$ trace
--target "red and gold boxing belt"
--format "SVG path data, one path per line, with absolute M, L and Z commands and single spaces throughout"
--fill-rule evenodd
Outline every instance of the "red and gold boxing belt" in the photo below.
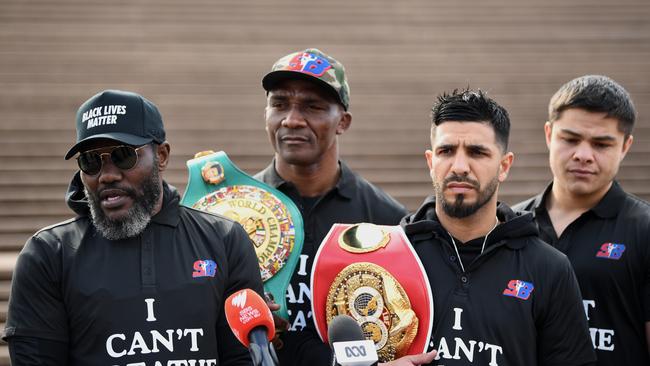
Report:
M 346 224 L 335 224 L 326 236 L 315 257 L 311 278 L 312 300 L 312 313 L 317 330 L 324 342 L 328 342 L 327 331 L 328 325 L 336 315 L 346 314 L 357 320 L 367 339 L 374 341 L 380 361 L 387 362 L 409 354 L 418 354 L 426 351 L 433 324 L 433 300 L 428 279 L 421 263 L 401 227 L 363 223 L 354 225 Z

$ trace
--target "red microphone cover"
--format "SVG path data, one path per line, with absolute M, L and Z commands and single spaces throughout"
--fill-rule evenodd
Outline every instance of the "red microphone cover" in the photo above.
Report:
M 245 289 L 236 292 L 229 296 L 225 302 L 225 313 L 228 324 L 238 340 L 248 348 L 249 346 L 249 334 L 255 327 L 265 327 L 267 331 L 267 335 L 269 342 L 275 335 L 275 327 L 272 313 L 261 296 L 251 289 Z

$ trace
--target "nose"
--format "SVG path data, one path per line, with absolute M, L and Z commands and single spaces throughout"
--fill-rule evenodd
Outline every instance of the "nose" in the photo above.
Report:
M 306 123 L 306 121 L 299 107 L 295 105 L 292 105 L 287 112 L 286 116 L 282 121 L 282 126 L 288 128 L 294 129 L 304 127 Z
M 462 176 L 467 176 L 470 170 L 467 157 L 461 151 L 454 155 L 454 159 L 452 163 L 451 172 L 457 175 Z
M 592 148 L 588 142 L 584 141 L 577 145 L 573 155 L 573 160 L 583 163 L 589 163 L 593 161 L 593 152 Z
M 107 154 L 102 154 L 101 158 L 102 160 L 102 166 L 100 171 L 98 174 L 98 180 L 100 183 L 107 184 L 111 183 L 115 181 L 119 181 L 122 177 L 122 171 L 118 167 L 114 165 L 109 155 Z

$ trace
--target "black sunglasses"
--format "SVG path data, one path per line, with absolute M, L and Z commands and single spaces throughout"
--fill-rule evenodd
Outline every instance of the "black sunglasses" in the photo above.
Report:
M 122 170 L 130 170 L 137 164 L 138 158 L 138 150 L 139 150 L 148 145 L 144 145 L 136 148 L 124 145 L 114 147 L 108 152 L 99 153 L 97 151 L 102 149 L 86 151 L 78 155 L 77 162 L 81 171 L 88 175 L 96 175 L 101 171 L 103 163 L 103 155 L 109 155 L 112 162 L 116 167 Z

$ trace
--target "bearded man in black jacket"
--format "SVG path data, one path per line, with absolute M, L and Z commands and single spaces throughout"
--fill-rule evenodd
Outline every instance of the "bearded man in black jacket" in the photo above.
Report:
M 497 200 L 498 185 L 505 181 L 514 158 L 513 153 L 507 150 L 510 123 L 507 111 L 480 91 L 463 90 L 441 95 L 432 109 L 431 150 L 425 152 L 435 194 L 428 198 L 416 213 L 405 218 L 402 225 L 424 266 L 431 285 L 436 313 L 430 346 L 438 351 L 432 365 L 584 365 L 592 363 L 595 359 L 591 345 L 576 279 L 567 257 L 540 240 L 531 214 L 519 215 Z
M 240 289 L 250 288 L 262 294 L 262 283 L 254 249 L 243 227 L 229 219 L 181 206 L 179 193 L 160 177 L 168 163 L 170 150 L 157 106 L 136 93 L 108 90 L 91 97 L 77 111 L 77 142 L 66 155 L 66 160 L 78 153 L 79 172 L 73 177 L 66 201 L 78 216 L 38 231 L 28 240 L 17 261 L 12 284 L 7 322 L 3 338 L 9 342 L 10 355 L 13 365 L 248 365 L 252 364 L 248 352 L 235 338 L 226 321 L 223 308 L 226 297 Z

